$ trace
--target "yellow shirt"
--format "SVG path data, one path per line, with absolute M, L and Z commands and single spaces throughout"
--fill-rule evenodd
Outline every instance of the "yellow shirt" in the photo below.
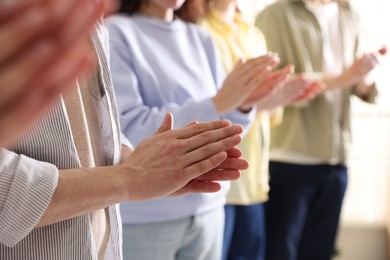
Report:
M 240 179 L 231 183 L 231 188 L 227 196 L 227 203 L 238 205 L 249 205 L 266 201 L 268 197 L 269 188 L 268 183 L 269 137 L 269 122 L 270 120 L 268 112 L 259 112 L 257 117 L 248 133 L 243 139 L 239 147 L 243 152 L 243 156 L 249 163 L 249 169 L 242 172 Z M 219 52 L 225 69 L 228 74 L 240 58 L 252 58 L 266 53 L 266 47 L 264 38 L 262 34 L 257 28 L 246 23 L 239 14 L 236 15 L 234 27 L 225 23 L 216 11 L 211 10 L 200 23 L 201 26 L 208 30 L 211 34 Z

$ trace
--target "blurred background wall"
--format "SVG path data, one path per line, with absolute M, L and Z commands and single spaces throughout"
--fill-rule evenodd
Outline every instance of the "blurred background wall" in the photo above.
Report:
M 337 244 L 340 254 L 334 260 L 381 260 L 390 259 L 389 248 L 390 213 L 389 215 L 390 189 L 390 55 L 383 60 L 383 66 L 377 71 L 378 85 L 381 94 L 377 105 L 366 105 L 357 100 L 353 100 L 353 145 L 351 149 L 349 184 L 343 209 L 341 225 Z M 361 16 L 363 22 L 366 47 L 367 51 L 373 51 L 386 44 L 390 50 L 390 0 L 350 0 Z M 274 0 L 238 0 L 240 8 L 249 22 L 253 22 L 258 12 L 267 5 L 274 2 Z

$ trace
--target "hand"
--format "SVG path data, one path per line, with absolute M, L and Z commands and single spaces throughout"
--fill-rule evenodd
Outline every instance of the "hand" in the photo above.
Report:
M 260 110 L 268 109 L 270 108 L 262 107 L 260 104 L 269 102 L 274 97 L 279 93 L 285 84 L 289 79 L 295 68 L 291 65 L 287 65 L 282 69 L 274 71 L 267 76 L 261 83 L 252 93 L 245 102 L 246 105 L 252 104 L 253 105 L 257 105 Z
M 133 201 L 138 201 L 155 198 L 172 194 L 185 186 L 190 182 L 211 171 L 219 166 L 225 169 L 222 163 L 227 159 L 227 151 L 237 145 L 241 140 L 239 134 L 243 131 L 241 126 L 235 125 L 232 126 L 228 121 L 222 120 L 205 123 L 193 124 L 177 130 L 172 130 L 172 115 L 168 113 L 162 125 L 152 137 L 141 142 L 127 160 L 121 164 L 127 174 L 128 192 L 128 200 Z M 242 162 L 234 161 L 235 167 L 241 167 Z
M 226 151 L 228 156 L 225 161 L 216 168 L 187 183 L 184 187 L 173 193 L 169 196 L 180 196 L 189 193 L 206 193 L 216 192 L 220 190 L 221 186 L 217 181 L 226 181 L 237 180 L 240 176 L 240 170 L 244 170 L 248 168 L 248 162 L 240 158 L 242 154 L 241 150 L 236 148 L 232 148 Z
M 240 108 L 243 110 L 247 110 L 249 106 L 245 106 L 244 102 L 259 85 L 270 72 L 272 68 L 278 64 L 279 60 L 278 55 L 269 52 L 267 55 L 252 59 L 246 62 L 240 61 L 233 70 L 227 77 L 224 82 L 222 87 L 213 99 L 214 103 L 219 114 L 223 114 L 235 109 Z
M 308 101 L 313 99 L 317 96 L 324 92 L 326 89 L 327 88 L 325 83 L 321 81 L 318 80 L 309 82 L 306 88 L 302 94 L 295 99 L 291 101 L 292 102 L 286 105 L 288 105 L 300 102 L 303 102 Z
M 380 63 L 381 56 L 385 55 L 387 52 L 387 48 L 383 47 L 377 51 L 364 55 L 360 58 L 356 59 L 352 65 L 347 69 L 338 77 L 334 81 L 327 79 L 325 81 L 330 89 L 337 87 L 351 87 L 361 81 L 368 77 L 371 71 L 377 67 Z M 372 84 L 373 82 L 369 83 L 366 83 L 367 86 Z
M 118 0 L 103 0 L 104 6 L 103 16 L 106 17 L 112 14 L 113 14 L 119 9 L 120 5 Z
M 279 106 L 287 106 L 299 102 L 307 101 L 313 98 L 324 90 L 325 86 L 321 81 L 314 81 L 307 78 L 303 73 L 297 76 L 286 81 L 274 94 L 269 96 L 258 103 L 259 110 L 264 109 L 270 110 Z
M 0 92 L 0 144 L 24 128 L 60 91 L 69 86 L 74 86 L 76 78 L 92 69 L 94 57 L 89 41 L 89 35 L 92 28 L 104 10 L 103 0 L 94 0 L 96 4 L 92 8 L 89 0 L 26 0 L 20 1 L 6 0 L 0 10 L 0 41 L 3 45 L 0 49 Z

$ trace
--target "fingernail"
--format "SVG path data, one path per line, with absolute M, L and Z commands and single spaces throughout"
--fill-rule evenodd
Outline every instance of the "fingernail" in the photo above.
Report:
M 234 131 L 237 132 L 241 132 L 242 131 L 242 127 L 239 125 L 234 125 L 233 128 Z
M 221 122 L 221 126 L 230 126 L 231 124 L 232 123 L 228 120 L 222 120 Z
M 238 135 L 234 135 L 236 136 L 231 137 L 231 140 L 236 143 L 241 141 L 241 137 Z

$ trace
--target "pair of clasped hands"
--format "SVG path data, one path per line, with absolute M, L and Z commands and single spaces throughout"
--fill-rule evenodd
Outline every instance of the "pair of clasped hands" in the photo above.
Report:
M 265 55 L 245 61 L 246 60 L 240 60 L 234 69 L 227 77 L 221 89 L 213 99 L 217 109 L 221 114 L 237 108 L 243 111 L 249 111 L 254 105 L 260 110 L 271 110 L 280 106 L 286 106 L 310 100 L 328 89 L 352 87 L 355 84 L 366 79 L 374 69 L 380 65 L 382 57 L 387 53 L 387 48 L 384 47 L 376 51 L 365 54 L 358 58 L 347 68 L 339 75 L 330 79 L 316 76 L 312 76 L 319 73 L 302 73 L 293 76 L 294 69 L 294 65 L 288 65 L 280 69 L 274 70 L 280 61 L 277 53 L 270 52 Z
M 94 64 L 95 56 L 90 45 L 89 37 L 94 24 L 101 18 L 104 13 L 109 13 L 116 9 L 115 2 L 102 0 L 0 0 L 0 94 L 0 144 L 5 143 L 26 127 L 27 123 L 31 122 L 58 94 L 62 89 L 75 85 L 75 79 L 91 70 Z
M 218 112 L 222 114 L 237 108 L 243 111 L 249 111 L 254 105 L 260 110 L 270 110 L 277 107 L 289 105 L 293 103 L 306 100 L 312 98 L 315 93 L 319 93 L 324 88 L 324 84 L 320 81 L 316 80 L 311 80 L 303 75 L 292 76 L 294 69 L 294 65 L 288 65 L 280 69 L 274 70 L 280 61 L 276 53 L 270 52 L 262 56 L 247 60 L 240 60 L 234 69 L 227 77 L 220 90 L 213 99 Z

